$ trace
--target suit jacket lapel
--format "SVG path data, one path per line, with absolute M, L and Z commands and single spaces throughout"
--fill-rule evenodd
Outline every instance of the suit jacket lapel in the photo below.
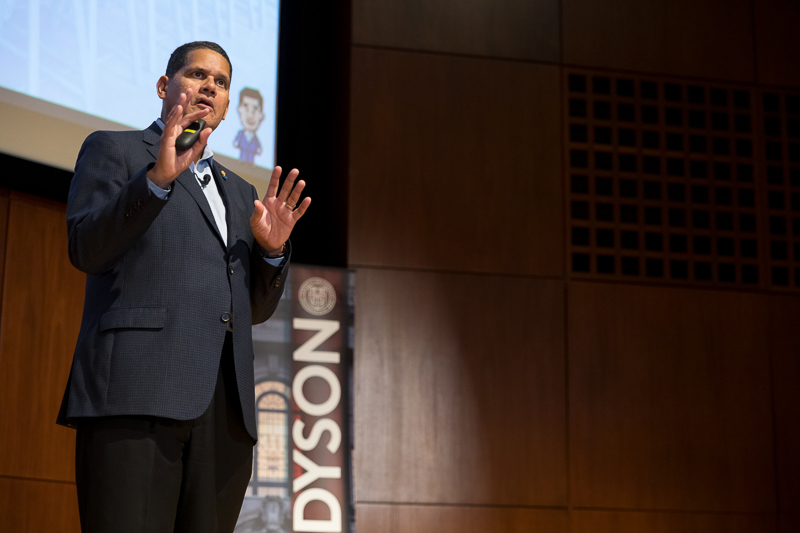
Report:
M 159 151 L 159 145 L 161 133 L 161 129 L 156 122 L 153 122 L 147 129 L 143 130 L 143 142 L 147 145 L 147 150 L 152 156 L 154 160 L 157 159 Z
M 204 193 L 193 173 L 189 169 L 185 169 L 178 177 L 175 181 L 185 188 L 198 205 L 208 222 L 215 231 L 216 236 L 222 241 L 221 235 L 215 221 L 209 205 Z

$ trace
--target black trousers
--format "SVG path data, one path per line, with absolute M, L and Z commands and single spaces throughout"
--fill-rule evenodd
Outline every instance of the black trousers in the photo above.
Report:
M 76 443 L 76 477 L 81 528 L 84 533 L 230 533 L 234 530 L 252 470 L 253 440 L 244 427 L 234 373 L 231 337 L 229 332 L 225 341 L 215 393 L 207 411 L 197 419 L 185 421 L 146 416 L 119 416 L 81 419 L 78 424 Z

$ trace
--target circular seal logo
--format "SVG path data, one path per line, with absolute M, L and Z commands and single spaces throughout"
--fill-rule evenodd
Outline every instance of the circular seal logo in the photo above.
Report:
M 316 277 L 312 277 L 303 282 L 300 287 L 298 295 L 300 304 L 304 310 L 313 315 L 320 316 L 327 314 L 332 310 L 336 302 L 336 293 L 334 288 L 331 283 L 322 278 Z

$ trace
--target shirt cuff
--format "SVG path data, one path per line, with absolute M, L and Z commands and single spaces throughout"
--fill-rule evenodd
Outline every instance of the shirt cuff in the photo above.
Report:
M 265 261 L 272 266 L 276 267 L 280 267 L 283 263 L 285 260 L 285 256 L 286 255 L 274 258 L 263 257 L 264 261 Z
M 167 189 L 163 189 L 156 185 L 147 177 L 147 181 L 150 191 L 162 200 L 167 200 L 168 196 L 171 191 L 171 186 Z

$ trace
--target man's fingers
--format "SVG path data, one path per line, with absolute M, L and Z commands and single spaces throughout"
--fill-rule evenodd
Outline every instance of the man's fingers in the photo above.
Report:
M 298 171 L 296 168 L 291 170 L 283 184 L 277 197 L 281 202 L 286 202 L 292 190 L 293 186 L 295 180 L 299 174 L 299 169 Z
M 279 202 L 295 204 L 289 200 L 291 194 L 293 193 L 294 183 L 300 171 L 296 169 L 292 169 L 286 178 L 283 184 L 279 188 L 282 169 L 280 166 L 276 166 L 273 170 L 267 192 L 263 200 L 266 201 L 270 198 L 276 198 Z M 299 191 L 302 191 L 302 186 L 296 195 L 292 196 L 295 202 L 299 199 Z
M 311 203 L 311 197 L 306 197 L 296 209 L 292 213 L 295 220 L 296 221 L 305 214 L 306 210 L 307 210 Z
M 204 150 L 205 146 L 207 143 L 210 136 L 213 131 L 210 127 L 205 127 L 201 132 L 197 144 L 201 146 L 201 151 Z
M 305 182 L 301 179 L 294 187 L 286 200 L 286 203 L 291 206 L 296 206 L 300 198 L 301 193 L 305 186 Z
M 273 170 L 269 184 L 267 192 L 264 198 L 265 202 L 269 198 L 277 196 L 278 187 L 281 173 L 282 173 L 282 169 L 280 166 L 276 166 Z
M 250 219 L 251 227 L 253 227 L 258 224 L 259 220 L 264 217 L 266 209 L 262 202 L 258 200 L 254 200 L 254 209 Z
M 180 124 L 183 130 L 194 121 L 199 119 L 204 118 L 210 113 L 210 109 L 205 108 L 183 116 L 180 121 Z
M 184 106 L 191 96 L 192 90 L 187 88 L 187 91 L 181 94 L 175 106 L 171 109 L 166 121 L 165 126 L 171 127 L 175 125 L 178 120 L 183 116 Z
M 171 130 L 177 126 L 180 126 L 180 131 L 175 134 L 178 135 L 189 125 L 196 120 L 206 117 L 211 111 L 207 108 L 198 110 L 188 114 L 184 115 L 186 104 L 190 101 L 192 94 L 192 89 L 188 89 L 181 94 L 178 101 L 169 113 L 165 124 L 166 130 Z
M 200 136 L 198 140 L 190 149 L 192 156 L 192 160 L 197 157 L 202 155 L 205 149 L 209 137 L 212 132 L 211 128 L 206 128 L 200 132 Z
M 168 116 L 165 125 L 165 132 L 173 129 L 182 115 L 183 111 L 183 106 L 179 103 L 173 107 Z

